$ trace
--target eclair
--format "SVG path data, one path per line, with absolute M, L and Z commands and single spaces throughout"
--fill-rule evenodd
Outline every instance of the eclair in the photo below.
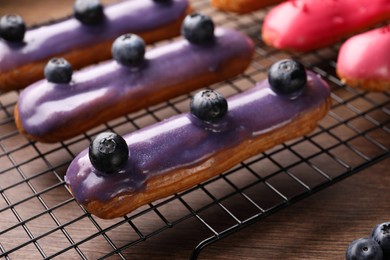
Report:
M 77 202 L 91 213 L 101 218 L 108 219 L 123 216 L 141 206 L 184 190 L 222 173 L 240 162 L 285 141 L 310 133 L 316 126 L 319 120 L 325 116 L 330 106 L 330 91 L 328 85 L 315 73 L 303 70 L 294 60 L 284 60 L 274 65 L 269 74 L 269 80 L 258 83 L 255 87 L 226 99 L 213 90 L 206 90 L 196 93 L 190 103 L 190 112 L 177 115 L 121 137 L 114 133 L 101 133 L 93 141 L 89 147 L 76 156 L 67 169 L 65 180 Z
M 386 0 L 290 0 L 282 3 L 276 6 L 266 15 L 262 28 L 262 38 L 265 43 L 278 49 L 283 49 L 301 52 L 305 52 L 324 47 L 334 43 L 346 37 L 366 29 L 376 24 L 390 19 L 390 1 Z
M 55 142 L 68 139 L 110 120 L 189 92 L 232 77 L 244 72 L 251 62 L 254 50 L 254 45 L 252 39 L 242 33 L 232 29 L 218 27 L 214 30 L 213 24 L 210 18 L 201 14 L 190 14 L 185 20 L 182 31 L 185 36 L 169 44 L 151 49 L 143 56 L 144 46 L 136 35 L 127 34 L 120 37 L 115 41 L 112 48 L 114 59 L 74 72 L 69 83 L 60 81 L 56 83 L 46 79 L 39 81 L 23 90 L 18 99 L 15 109 L 15 121 L 19 131 L 30 139 L 42 142 Z M 198 28 L 198 23 L 203 25 Z M 65 75 L 62 71 L 59 75 Z
M 126 33 L 135 33 L 143 38 L 148 43 L 170 38 L 180 34 L 180 27 L 183 19 L 189 13 L 191 8 L 188 0 L 169 0 L 165 1 L 143 0 L 141 1 L 125 1 L 98 9 L 93 6 L 93 10 L 101 10 L 94 16 L 84 10 L 75 13 L 74 17 L 53 23 L 33 28 L 21 33 L 21 38 L 16 41 L 0 37 L 0 92 L 4 92 L 23 88 L 43 78 L 43 70 L 47 62 L 54 57 L 62 57 L 69 61 L 75 70 L 100 61 L 110 59 L 112 41 L 119 36 Z M 81 19 L 80 14 L 87 13 L 86 17 L 99 17 L 94 19 Z M 15 16 L 9 15 L 8 19 L 11 23 L 15 23 Z
M 385 91 L 390 90 L 390 26 L 386 26 L 381 28 L 375 29 L 352 37 L 345 42 L 341 47 L 339 51 L 336 68 L 338 76 L 346 84 L 352 87 L 357 87 L 365 90 L 374 91 Z
M 225 11 L 238 13 L 242 14 L 258 10 L 265 7 L 278 3 L 279 3 L 283 0 L 211 0 L 211 4 L 215 7 L 221 10 Z

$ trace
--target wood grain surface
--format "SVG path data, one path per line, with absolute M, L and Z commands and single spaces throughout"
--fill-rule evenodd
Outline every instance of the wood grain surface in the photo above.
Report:
M 201 252 L 199 259 L 290 259 L 345 259 L 345 252 L 350 242 L 361 237 L 368 237 L 372 229 L 376 224 L 390 221 L 390 169 L 390 159 L 387 159 L 371 168 L 367 169 L 277 213 L 207 247 Z M 167 231 L 137 246 L 133 252 L 137 259 L 184 259 L 188 256 L 190 241 L 195 242 L 204 237 L 204 231 L 196 220 L 189 220 L 190 224 L 186 223 L 181 224 L 180 232 L 173 232 L 173 236 Z M 176 247 L 172 247 L 172 243 L 176 243 Z
M 328 188 L 282 210 L 205 248 L 198 259 L 345 259 L 345 251 L 350 241 L 362 237 L 367 237 L 376 224 L 390 220 L 390 159 L 385 159 L 379 163 L 356 174 Z M 11 187 L 1 194 L 12 200 L 17 201 L 31 193 L 31 189 L 25 187 L 27 182 L 20 179 L 18 172 L 22 171 L 25 176 L 34 178 L 29 183 L 38 191 L 44 191 L 40 197 L 49 207 L 54 207 L 59 203 L 70 202 L 52 211 L 60 224 L 79 218 L 77 222 L 70 224 L 63 229 L 77 242 L 97 232 L 90 219 L 81 213 L 79 208 L 55 177 L 49 172 L 36 176 L 47 164 L 60 165 L 72 158 L 59 146 L 57 150 L 45 145 L 37 144 L 33 147 L 42 151 L 55 151 L 45 155 L 44 162 L 32 159 L 19 167 L 5 171 L 0 177 L 0 187 Z M 8 209 L 0 212 L 0 245 L 8 249 L 27 241 L 26 228 L 36 237 L 45 232 L 51 232 L 46 236 L 40 238 L 39 243 L 43 251 L 50 255 L 69 246 L 69 242 L 60 230 L 50 233 L 59 225 L 46 215 L 39 215 L 44 209 L 34 196 L 28 203 L 23 201 L 14 207 L 8 208 L 7 203 L 1 199 L 0 206 Z M 191 217 L 136 245 L 122 250 L 122 256 L 127 259 L 188 259 L 193 249 L 198 243 L 212 235 L 197 217 Z M 73 0 L 60 1 L 52 0 L 0 0 L 0 15 L 7 13 L 17 13 L 22 15 L 29 25 L 59 18 L 70 13 Z M 113 249 L 100 235 L 80 244 L 79 248 L 88 259 L 96 259 Z M 0 157 L 1 167 L 10 167 L 37 152 L 27 144 L 22 145 L 8 156 Z M 107 231 L 107 236 L 114 237 L 116 246 L 124 245 L 137 236 L 130 227 L 124 225 Z M 221 231 L 231 225 L 225 218 L 221 218 L 217 209 L 210 209 L 201 216 Z M 10 255 L 10 259 L 38 259 L 42 257 L 37 251 L 37 247 L 30 243 L 20 250 L 15 251 Z M 143 222 L 143 218 L 133 220 L 133 224 L 145 233 L 162 224 L 151 215 L 148 222 Z M 188 209 L 173 204 L 158 209 L 169 219 L 175 219 Z M 20 135 L 11 135 L 0 142 L 0 150 L 27 143 Z M 190 203 L 195 208 L 208 203 L 201 193 L 197 196 L 195 191 Z M 27 219 L 31 216 L 39 216 L 29 221 L 26 226 L 20 227 L 15 219 L 14 210 L 23 213 L 19 218 Z M 58 256 L 57 259 L 79 259 L 80 257 L 75 248 Z M 2 125 L 0 137 L 16 130 L 11 121 Z M 389 145 L 389 134 L 383 130 L 374 137 Z M 240 201 L 234 201 L 231 206 L 238 211 L 238 215 L 246 216 L 253 212 L 241 212 Z M 8 110 L 6 99 L 15 100 L 15 92 L 3 96 L 0 100 Z M 79 150 L 89 144 L 85 140 L 70 147 Z M 93 219 L 103 228 L 115 223 Z M 58 172 L 64 173 L 67 165 L 55 167 Z M 381 115 L 383 122 L 388 122 L 388 114 Z M 221 192 L 224 188 L 215 186 L 213 192 Z M 1 231 L 13 225 L 17 225 L 3 234 Z M 345 160 L 351 161 L 355 160 L 347 154 Z M 108 259 L 121 259 L 116 254 Z M 0 113 L 0 119 L 6 116 Z M 28 210 L 22 210 L 27 204 Z M 372 148 L 363 148 L 367 151 Z
M 244 230 L 206 249 L 201 256 L 201 259 L 209 259 L 215 256 L 219 259 L 345 259 L 345 251 L 351 241 L 363 237 L 368 237 L 373 227 L 377 224 L 390 221 L 390 169 L 390 158 L 333 186 L 267 218 Z

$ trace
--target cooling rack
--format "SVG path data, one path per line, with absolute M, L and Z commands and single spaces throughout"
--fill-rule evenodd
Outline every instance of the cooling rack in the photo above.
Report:
M 53 144 L 30 142 L 18 133 L 14 124 L 13 111 L 18 96 L 17 92 L 0 94 L 0 255 L 6 259 L 17 259 L 28 256 L 33 259 L 47 258 L 76 259 L 117 258 L 121 259 L 134 258 L 133 250 L 147 241 L 158 238 L 163 233 L 170 232 L 174 236 L 180 236 L 180 226 L 189 222 L 199 227 L 204 235 L 203 239 L 191 242 L 188 256 L 194 260 L 206 246 L 317 192 L 388 157 L 390 145 L 390 104 L 389 93 L 368 93 L 343 85 L 335 75 L 335 62 L 339 44 L 315 52 L 300 54 L 278 51 L 264 45 L 259 34 L 263 17 L 268 9 L 241 16 L 221 12 L 211 8 L 207 0 L 193 0 L 195 10 L 211 15 L 217 24 L 236 28 L 252 37 L 257 46 L 254 59 L 249 69 L 241 75 L 226 81 L 211 86 L 227 96 L 243 91 L 266 77 L 267 68 L 274 62 L 283 58 L 294 57 L 319 74 L 328 82 L 332 90 L 332 109 L 312 133 L 280 145 L 240 163 L 225 173 L 185 191 L 142 207 L 122 218 L 111 220 L 101 220 L 89 214 L 75 202 L 63 180 L 67 166 L 74 156 L 88 145 L 91 139 L 99 132 L 109 130 L 123 134 L 146 126 L 175 114 L 188 111 L 189 99 L 193 93 L 188 94 L 109 122 L 73 139 Z

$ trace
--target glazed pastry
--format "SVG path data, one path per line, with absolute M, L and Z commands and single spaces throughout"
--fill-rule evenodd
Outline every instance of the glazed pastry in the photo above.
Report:
M 291 78 L 305 76 L 304 80 L 299 79 L 294 82 L 306 83 L 298 88 L 293 84 L 276 92 L 267 80 L 258 84 L 253 88 L 229 98 L 225 104 L 219 94 L 211 90 L 202 91 L 194 96 L 190 106 L 190 112 L 174 116 L 163 121 L 126 135 L 123 140 L 113 133 L 103 133 L 98 135 L 89 148 L 83 151 L 71 162 L 66 173 L 65 180 L 76 200 L 91 213 L 101 218 L 109 219 L 123 216 L 141 206 L 184 190 L 222 173 L 242 161 L 281 143 L 311 132 L 316 127 L 318 120 L 324 117 L 330 106 L 329 87 L 316 73 L 309 72 L 285 77 L 271 82 L 293 82 Z M 288 60 L 278 64 L 277 74 L 287 73 L 295 70 L 294 66 L 290 66 Z
M 304 52 L 327 46 L 340 40 L 343 38 L 368 28 L 380 22 L 390 19 L 390 1 L 386 0 L 292 0 L 280 4 L 273 8 L 265 17 L 262 29 L 262 37 L 265 43 L 278 49 L 283 49 Z
M 337 73 L 343 82 L 353 87 L 358 87 L 366 90 L 375 91 L 383 91 L 390 90 L 390 26 L 386 26 L 381 28 L 369 31 L 355 36 L 347 40 L 340 48 L 337 63 Z
M 121 51 L 113 47 L 113 54 L 118 59 L 106 62 L 77 71 L 73 75 L 70 83 L 54 83 L 47 80 L 41 80 L 23 90 L 20 95 L 15 110 L 15 120 L 19 131 L 30 139 L 45 142 L 54 142 L 68 139 L 110 120 L 189 92 L 208 85 L 224 80 L 242 73 L 250 64 L 254 49 L 254 45 L 251 39 L 245 35 L 232 29 L 216 28 L 215 33 L 211 31 L 212 39 L 204 44 L 193 43 L 183 38 L 166 45 L 149 50 L 145 55 L 145 59 L 141 56 L 133 57 L 137 62 L 130 62 L 126 65 L 126 61 L 120 59 Z M 117 39 L 118 43 L 129 41 L 131 48 L 141 43 L 131 44 L 132 38 L 137 43 L 140 39 L 133 35 L 125 35 Z M 122 53 L 136 53 L 130 50 Z M 208 33 L 201 33 L 202 37 Z
M 221 10 L 232 12 L 241 13 L 246 13 L 261 9 L 262 8 L 263 8 L 280 2 L 284 0 L 211 0 L 212 5 L 217 8 Z
M 110 50 L 112 42 L 116 37 L 129 32 L 138 34 L 148 43 L 170 38 L 179 34 L 182 21 L 191 8 L 187 0 L 156 1 L 152 0 L 134 1 L 136 0 L 118 3 L 104 8 L 102 20 L 93 25 L 82 22 L 75 18 L 71 18 L 44 26 L 30 29 L 25 32 L 24 37 L 20 42 L 11 41 L 0 39 L 0 92 L 23 88 L 38 80 L 43 78 L 43 68 L 50 58 L 61 56 L 68 60 L 75 69 L 111 58 Z

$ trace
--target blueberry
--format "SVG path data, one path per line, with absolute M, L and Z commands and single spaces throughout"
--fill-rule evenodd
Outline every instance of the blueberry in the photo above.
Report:
M 381 248 L 378 244 L 377 242 L 370 238 L 361 238 L 351 242 L 347 250 L 346 255 L 346 260 L 382 260 L 383 258 L 383 253 Z
M 383 251 L 384 255 L 390 258 L 390 222 L 386 222 L 384 223 L 378 224 L 372 231 L 371 236 L 381 247 Z
M 73 9 L 74 17 L 80 21 L 82 23 L 86 25 L 94 25 L 98 24 L 103 21 L 104 16 L 103 7 L 99 0 L 76 0 L 74 4 Z
M 26 26 L 21 16 L 15 15 L 6 15 L 1 17 L 0 22 L 0 36 L 4 39 L 8 41 L 17 42 L 22 42 L 25 34 L 26 28 Z
M 275 63 L 270 67 L 268 74 L 268 80 L 270 84 L 273 91 L 278 94 L 283 95 L 294 97 L 298 96 L 303 90 L 305 88 L 307 81 L 307 76 L 305 68 L 302 64 L 297 61 L 290 59 L 286 59 Z
M 228 104 L 226 100 L 222 95 L 215 91 L 211 90 L 204 90 L 195 94 L 190 103 L 190 112 L 195 116 L 203 121 L 212 123 L 217 121 L 224 116 L 227 112 L 228 108 Z
M 113 173 L 119 170 L 121 166 L 127 162 L 129 156 L 129 152 L 128 147 L 125 140 L 119 135 L 115 133 L 109 132 L 104 132 L 96 136 L 96 137 L 92 142 L 89 147 L 89 157 L 92 164 L 96 169 L 102 172 L 109 173 Z
M 145 43 L 143 39 L 138 36 L 134 34 L 126 34 L 117 38 L 114 42 L 112 46 L 112 55 L 115 60 L 119 63 L 123 65 L 131 67 L 135 67 L 140 65 L 144 62 L 145 48 Z
M 68 61 L 63 58 L 52 58 L 46 65 L 44 69 L 44 73 L 45 77 L 49 82 L 61 84 L 62 83 L 68 83 L 70 82 L 72 78 L 73 70 L 71 65 Z
M 210 17 L 199 13 L 191 13 L 193 14 L 187 15 L 183 22 L 181 29 L 181 34 L 190 42 L 196 44 L 205 44 L 211 42 L 214 38 L 214 23 Z

